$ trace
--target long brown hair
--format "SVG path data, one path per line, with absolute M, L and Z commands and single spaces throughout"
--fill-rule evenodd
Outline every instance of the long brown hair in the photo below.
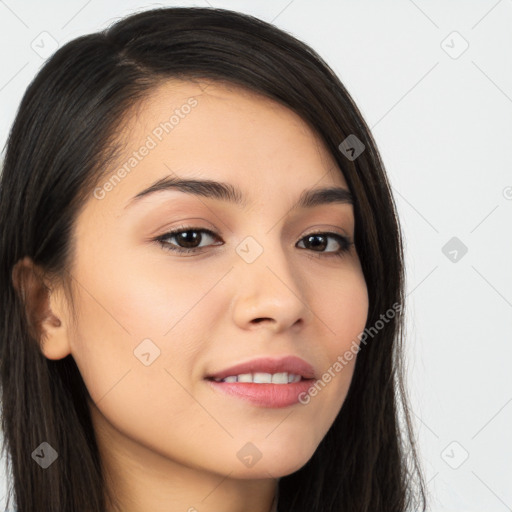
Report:
M 124 115 L 155 86 L 169 78 L 218 80 L 236 84 L 276 100 L 297 113 L 316 130 L 339 165 L 354 198 L 355 242 L 369 292 L 368 328 L 374 326 L 395 303 L 402 306 L 358 353 L 353 379 L 343 407 L 313 456 L 300 470 L 279 479 L 279 512 L 401 512 L 412 509 L 425 510 L 424 487 L 416 453 L 403 381 L 404 270 L 401 231 L 384 166 L 367 124 L 340 80 L 315 51 L 292 36 L 257 18 L 228 10 L 200 8 L 160 8 L 128 16 L 106 30 L 77 38 L 63 46 L 47 61 L 25 92 L 8 140 L 5 163 L 0 182 L 0 306 L 0 373 L 2 392 L 2 429 L 18 512 L 105 511 L 105 482 L 86 399 L 88 393 L 72 355 L 58 361 L 45 358 L 27 323 L 24 301 L 13 286 L 12 271 L 16 262 L 28 256 L 50 277 L 69 284 L 72 224 L 115 154 L 114 136 Z M 58 450 L 59 461 L 42 471 L 30 455 L 44 441 Z M 339 145 L 352 134 L 364 144 L 364 151 L 355 159 L 343 155 Z

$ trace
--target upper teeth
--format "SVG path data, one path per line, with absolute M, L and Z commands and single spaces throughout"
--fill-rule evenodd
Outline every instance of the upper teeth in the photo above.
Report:
M 256 373 L 238 374 L 240 375 L 229 376 L 223 379 L 218 378 L 214 378 L 215 381 L 220 382 L 220 381 L 227 382 L 243 382 L 262 383 L 285 384 L 293 382 L 299 382 L 302 378 L 301 376 L 285 372 L 272 374 L 268 373 L 262 373 L 254 372 Z

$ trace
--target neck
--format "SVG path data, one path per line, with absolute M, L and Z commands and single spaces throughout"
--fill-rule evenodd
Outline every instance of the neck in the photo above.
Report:
M 173 460 L 123 435 L 107 422 L 96 408 L 92 407 L 91 411 L 106 484 L 107 512 L 145 512 L 149 509 L 153 512 L 219 512 L 277 512 L 277 488 L 278 480 L 274 478 L 252 479 L 238 479 L 199 468 L 190 467 Z

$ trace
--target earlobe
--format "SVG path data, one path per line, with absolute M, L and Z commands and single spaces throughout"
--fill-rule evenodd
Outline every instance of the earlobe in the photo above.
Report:
M 13 286 L 21 298 L 25 308 L 25 312 L 31 336 L 39 342 L 43 354 L 49 359 L 62 359 L 71 353 L 70 349 L 67 326 L 68 318 L 64 316 L 66 300 L 62 290 L 51 289 L 45 281 L 41 269 L 28 257 L 24 257 L 15 264 L 12 271 Z

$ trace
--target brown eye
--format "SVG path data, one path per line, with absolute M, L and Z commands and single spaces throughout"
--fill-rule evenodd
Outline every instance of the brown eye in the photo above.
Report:
M 352 243 L 344 236 L 337 233 L 325 232 L 321 232 L 317 233 L 312 233 L 304 237 L 300 242 L 305 241 L 305 248 L 313 250 L 314 252 L 325 253 L 326 256 L 340 256 L 349 250 Z M 329 239 L 334 239 L 334 250 L 325 250 L 329 247 L 333 247 L 333 243 L 329 243 Z M 336 244 L 340 248 L 336 249 Z
M 181 227 L 181 228 L 168 232 L 155 239 L 157 241 L 166 249 L 168 250 L 187 253 L 191 253 L 203 248 L 199 245 L 203 240 L 205 233 L 207 237 L 219 239 L 219 237 L 212 231 L 204 228 L 186 227 Z M 175 239 L 175 243 L 168 242 L 169 239 Z

